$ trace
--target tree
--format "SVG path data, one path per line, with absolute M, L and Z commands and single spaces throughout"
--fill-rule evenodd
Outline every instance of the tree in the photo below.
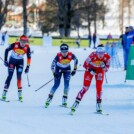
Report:
M 97 1 L 99 0 L 85 0 L 81 2 L 84 2 L 80 5 L 83 5 L 83 8 L 81 6 L 82 11 L 83 9 L 82 13 L 84 15 L 82 15 L 85 22 L 87 22 L 87 27 L 89 31 L 89 35 L 91 33 L 90 28 L 90 27 L 93 22 L 94 28 L 94 32 L 97 32 L 97 28 L 96 25 L 97 21 L 101 21 L 100 20 L 104 22 L 105 14 L 108 10 L 106 6 L 105 4 L 104 6 L 104 1 L 102 0 Z
M 50 32 L 54 32 L 58 30 L 58 19 L 57 14 L 58 8 L 57 1 L 55 0 L 46 0 L 46 1 L 44 4 L 43 2 L 41 6 L 40 4 L 39 17 L 39 24 L 41 28 L 42 34 L 47 33 L 49 35 Z
M 59 24 L 59 28 L 60 36 L 63 37 L 69 37 L 70 36 L 71 28 L 71 14 L 72 16 L 71 12 L 71 8 L 72 0 L 57 0 L 58 6 L 58 14 Z
M 124 22 L 125 18 L 129 18 L 128 19 L 127 25 L 130 25 L 130 21 L 132 13 L 133 10 L 132 10 L 134 2 L 133 0 L 120 0 L 119 3 L 119 25 L 121 33 L 123 34 L 124 24 Z M 125 12 L 127 11 L 127 15 L 129 16 L 125 16 Z
M 79 3 L 82 1 L 80 0 L 73 0 L 72 3 L 71 16 L 71 28 L 72 30 L 76 30 L 77 32 L 77 36 L 79 39 L 80 35 L 80 30 L 78 30 L 82 27 L 82 23 L 83 21 L 81 15 L 81 10 L 79 10 Z
M 4 2 L 1 0 L 0 1 L 0 31 L 2 27 L 4 24 L 5 24 L 7 15 L 7 9 L 9 2 L 9 0 L 5 0 Z
M 39 16 L 40 19 L 39 24 L 41 27 L 42 32 L 43 34 L 45 33 L 49 34 L 49 32 L 53 32 L 58 30 L 59 29 L 60 36 L 63 37 L 69 37 L 72 29 L 77 30 L 78 35 L 79 37 L 79 28 L 84 27 L 88 28 L 90 34 L 91 32 L 90 28 L 92 23 L 94 22 L 95 32 L 96 30 L 96 22 L 100 20 L 104 22 L 105 18 L 106 17 L 104 17 L 107 10 L 106 6 L 104 4 L 103 0 L 95 1 L 94 3 L 94 0 L 45 0 L 47 1 L 43 4 L 45 5 L 40 6 Z M 87 21 L 87 25 L 83 24 Z

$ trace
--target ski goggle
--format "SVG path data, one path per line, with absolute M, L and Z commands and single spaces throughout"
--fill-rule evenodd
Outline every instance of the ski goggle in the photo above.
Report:
M 105 48 L 103 47 L 97 47 L 96 51 L 99 58 L 103 58 L 103 57 L 105 53 Z
M 105 53 L 105 48 L 103 47 L 97 47 L 96 52 L 101 53 Z
M 28 41 L 20 41 L 20 44 L 23 48 L 27 42 Z
M 26 41 L 20 40 L 21 43 L 26 44 L 28 42 Z

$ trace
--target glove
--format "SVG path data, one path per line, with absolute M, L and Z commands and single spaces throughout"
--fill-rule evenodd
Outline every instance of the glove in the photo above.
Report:
M 7 68 L 8 66 L 9 65 L 7 61 L 4 61 L 4 64 Z
M 54 78 L 57 79 L 59 78 L 59 75 L 55 72 L 53 72 Z
M 88 68 L 89 73 L 93 75 L 97 72 L 95 70 L 90 68 L 89 70 Z
M 71 74 L 73 77 L 76 73 L 77 67 L 77 65 L 75 65 L 73 71 L 72 70 Z
M 28 73 L 29 71 L 29 67 L 31 66 L 27 65 L 25 71 L 25 73 Z
M 73 76 L 76 74 L 76 70 L 73 70 L 71 73 L 72 77 Z
M 105 67 L 105 63 L 103 62 L 101 62 L 100 66 L 103 70 Z

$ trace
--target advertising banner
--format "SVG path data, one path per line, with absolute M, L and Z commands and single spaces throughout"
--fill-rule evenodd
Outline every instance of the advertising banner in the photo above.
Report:
M 128 65 L 126 73 L 126 80 L 134 80 L 134 45 L 131 45 L 128 59 Z

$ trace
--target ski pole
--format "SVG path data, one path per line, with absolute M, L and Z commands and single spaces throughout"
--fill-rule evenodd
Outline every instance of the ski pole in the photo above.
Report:
M 105 80 L 107 84 L 108 82 L 106 74 L 106 71 L 105 74 Z
M 4 62 L 3 58 L 0 57 L 0 59 Z
M 53 78 L 47 82 L 37 89 L 36 88 L 35 92 L 39 90 L 45 86 L 49 83 L 55 79 Z M 64 70 L 66 71 L 62 71 L 65 72 L 72 71 L 70 70 Z M 79 68 L 81 65 L 80 63 Z M 85 70 L 80 70 L 83 71 Z
M 80 63 L 77 69 L 77 70 L 74 71 L 86 71 L 84 70 L 78 69 L 82 66 L 81 65 Z M 62 70 L 59 72 L 71 72 L 71 70 Z
M 4 62 L 3 58 L 0 57 L 0 58 L 5 65 L 5 60 Z M 8 62 L 7 65 L 4 66 L 8 67 Z
M 33 50 L 29 53 L 34 54 L 34 51 Z
M 63 70 L 60 72 L 71 72 L 71 70 Z M 80 72 L 83 71 L 87 71 L 83 69 L 84 70 L 76 70 L 76 71 Z
M 32 86 L 30 85 L 28 73 L 27 74 L 27 79 L 28 87 Z M 33 51 L 29 52 L 32 54 L 33 54 Z
M 45 86 L 49 83 L 55 79 L 53 78 L 47 82 L 37 89 L 36 88 L 35 92 L 39 90 Z
M 30 87 L 31 86 L 29 81 L 29 77 L 27 73 L 27 77 L 28 87 Z

